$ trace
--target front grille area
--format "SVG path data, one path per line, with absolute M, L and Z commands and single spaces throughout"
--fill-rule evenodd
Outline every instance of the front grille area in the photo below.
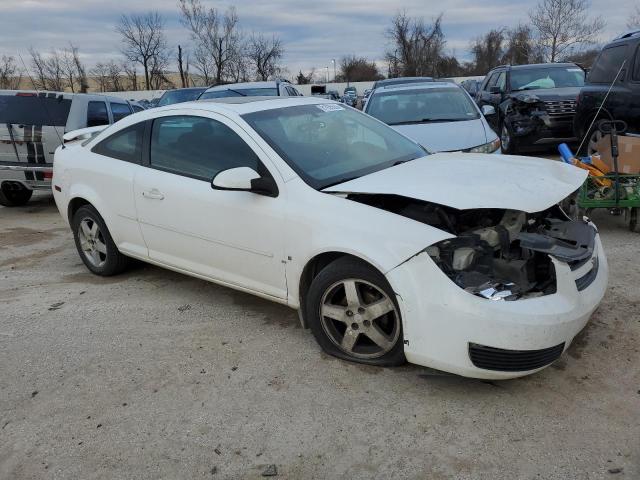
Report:
M 574 115 L 576 110 L 576 100 L 563 100 L 559 101 L 544 101 L 546 112 L 551 116 L 563 116 Z
M 551 363 L 560 357 L 564 349 L 564 342 L 553 347 L 537 350 L 509 350 L 496 348 L 473 343 L 469 343 L 469 356 L 474 366 L 482 369 L 495 371 L 516 372 L 534 370 L 545 366 Z

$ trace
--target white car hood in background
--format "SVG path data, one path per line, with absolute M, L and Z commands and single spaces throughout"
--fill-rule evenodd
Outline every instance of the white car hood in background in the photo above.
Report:
M 327 192 L 385 194 L 398 195 L 449 206 L 458 209 L 491 208 L 503 208 L 524 211 L 529 213 L 542 211 L 561 201 L 580 187 L 587 176 L 586 171 L 562 162 L 528 157 L 485 154 L 457 153 L 438 153 L 392 167 L 346 182 L 326 188 Z
M 481 118 L 473 120 L 450 122 L 441 122 L 401 125 L 390 125 L 393 129 L 410 138 L 422 145 L 428 150 L 432 152 L 452 151 L 468 149 L 482 145 L 495 138 L 495 134 L 488 140 Z

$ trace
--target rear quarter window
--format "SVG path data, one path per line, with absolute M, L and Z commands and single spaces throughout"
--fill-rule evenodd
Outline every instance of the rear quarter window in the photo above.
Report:
M 64 99 L 61 95 L 53 96 L 45 94 L 34 96 L 0 95 L 0 124 L 4 124 L 8 123 L 15 124 L 56 126 L 66 126 L 67 120 L 71 106 L 71 99 Z

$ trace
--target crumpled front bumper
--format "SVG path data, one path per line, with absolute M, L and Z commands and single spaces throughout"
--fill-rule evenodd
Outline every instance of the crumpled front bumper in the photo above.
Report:
M 527 375 L 545 367 L 522 371 L 502 371 L 479 368 L 473 364 L 469 354 L 469 344 L 477 344 L 498 349 L 521 351 L 548 349 L 564 343 L 564 349 L 568 348 L 574 338 L 584 327 L 604 296 L 608 280 L 608 267 L 599 236 L 597 236 L 593 259 L 597 258 L 597 272 L 586 287 L 579 291 L 577 281 L 587 275 L 596 261 L 592 261 L 573 271 L 567 264 L 553 259 L 557 281 L 557 293 L 546 296 L 510 301 L 484 299 L 465 291 L 452 282 L 425 253 L 419 254 L 385 274 L 397 295 L 403 319 L 405 354 L 409 362 L 469 377 L 489 379 L 506 379 Z

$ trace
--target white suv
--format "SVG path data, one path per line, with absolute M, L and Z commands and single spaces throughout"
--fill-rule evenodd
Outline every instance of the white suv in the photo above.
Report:
M 199 100 L 206 99 L 251 96 L 273 96 L 288 97 L 303 96 L 294 86 L 287 81 L 283 80 L 248 82 L 214 86 L 208 89 L 200 95 Z

